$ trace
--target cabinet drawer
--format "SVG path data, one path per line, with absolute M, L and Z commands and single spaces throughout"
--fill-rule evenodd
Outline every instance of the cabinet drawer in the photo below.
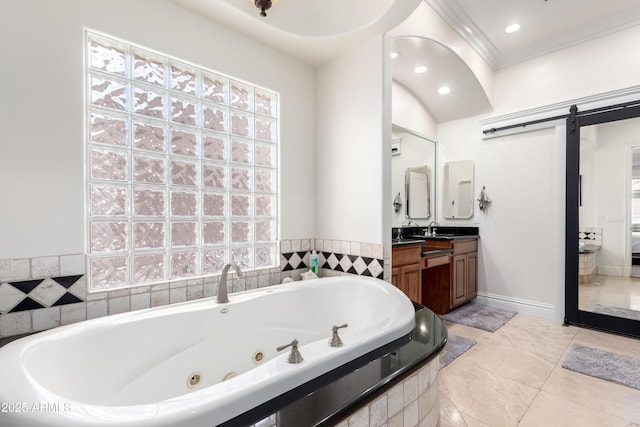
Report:
M 436 267 L 442 265 L 449 264 L 450 262 L 450 255 L 446 254 L 442 255 L 433 257 L 425 258 L 424 267 L 425 268 L 429 268 Z
M 393 248 L 392 253 L 392 267 L 407 265 L 409 264 L 420 263 L 421 259 L 421 245 L 408 245 L 410 246 L 405 246 Z
M 467 240 L 469 241 L 454 242 L 453 244 L 454 254 L 460 254 L 473 252 L 477 252 L 477 240 Z

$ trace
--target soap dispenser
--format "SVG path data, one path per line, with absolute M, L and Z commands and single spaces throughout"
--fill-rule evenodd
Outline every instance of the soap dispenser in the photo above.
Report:
M 314 273 L 319 276 L 319 257 L 316 250 L 313 250 L 311 255 L 310 258 L 310 270 Z

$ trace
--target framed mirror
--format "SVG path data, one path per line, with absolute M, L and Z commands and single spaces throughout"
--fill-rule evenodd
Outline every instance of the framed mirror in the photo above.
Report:
M 600 109 L 596 112 L 585 112 L 567 120 L 567 157 L 565 279 L 565 323 L 579 325 L 627 335 L 640 336 L 640 277 L 640 257 L 640 155 L 640 105 Z M 639 266 L 634 268 L 634 258 Z
M 401 227 L 412 220 L 426 226 L 435 216 L 436 188 L 435 174 L 437 159 L 437 145 L 436 141 L 425 137 L 415 132 L 393 124 L 392 131 L 392 184 L 391 188 L 392 212 L 392 227 Z
M 449 219 L 467 219 L 473 217 L 474 195 L 474 163 L 470 160 L 446 162 L 443 169 L 443 217 Z

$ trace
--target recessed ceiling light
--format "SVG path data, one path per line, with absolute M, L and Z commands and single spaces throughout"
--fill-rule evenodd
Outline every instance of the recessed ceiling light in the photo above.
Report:
M 428 67 L 424 65 L 420 66 L 418 66 L 414 69 L 415 73 L 423 73 L 427 71 L 428 69 Z
M 400 53 L 401 52 L 392 52 L 391 55 L 391 59 L 395 59 Z
M 506 33 L 513 33 L 519 30 L 520 29 L 520 25 L 516 23 L 515 23 L 506 27 L 505 30 Z
M 447 86 L 443 86 L 438 89 L 438 93 L 444 95 L 450 93 L 450 88 Z

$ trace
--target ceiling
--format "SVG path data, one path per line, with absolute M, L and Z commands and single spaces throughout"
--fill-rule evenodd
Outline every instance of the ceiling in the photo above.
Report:
M 640 0 L 423 0 L 432 8 L 495 70 L 548 53 L 640 24 Z M 251 0 L 171 0 L 202 16 L 271 46 L 312 65 L 318 65 L 375 35 L 390 31 L 408 17 L 422 0 L 279 0 L 267 13 L 268 17 L 262 18 Z M 436 42 L 415 38 L 402 38 L 394 41 L 404 53 L 393 61 L 394 80 L 414 93 L 431 113 L 438 123 L 484 113 L 491 110 L 488 99 L 466 65 L 452 52 Z M 429 62 L 429 70 L 418 77 L 413 71 L 417 62 Z M 437 90 L 446 78 L 452 90 L 448 95 L 438 95 Z M 521 26 L 520 30 L 511 34 L 505 33 L 504 27 L 517 21 Z
M 395 83 L 403 86 L 414 95 L 429 111 L 435 121 L 439 123 L 488 112 L 492 109 L 489 101 L 480 84 L 474 74 L 461 58 L 450 49 L 435 41 L 421 37 L 395 37 L 393 41 L 393 51 L 399 55 L 393 59 L 393 79 Z M 420 65 L 428 66 L 427 71 L 419 74 L 414 71 L 415 67 Z M 444 95 L 437 92 L 443 86 L 450 88 L 450 93 Z
M 424 0 L 495 70 L 548 53 L 640 24 L 640 0 Z M 394 50 L 401 54 L 393 60 L 394 80 L 405 87 L 417 97 L 438 123 L 469 117 L 490 112 L 492 108 L 479 83 L 463 61 L 452 51 L 431 40 L 421 39 L 418 44 L 417 39 L 412 45 L 401 39 L 394 39 Z M 504 29 L 512 23 L 519 23 L 521 27 L 519 31 L 509 34 Z M 412 70 L 419 64 L 429 65 L 427 73 L 417 74 Z M 446 84 L 452 91 L 446 95 L 437 94 L 437 88 Z
M 260 17 L 260 11 L 254 6 L 254 0 L 170 0 L 203 17 L 261 42 L 312 65 L 318 65 L 378 34 L 383 34 L 398 25 L 412 13 L 422 0 L 277 0 L 267 12 L 267 17 Z
M 640 24 L 640 1 L 635 0 L 434 0 L 425 0 L 494 68 L 505 67 L 527 59 L 599 37 Z M 508 34 L 504 31 L 507 25 L 517 22 L 522 26 L 516 33 Z

